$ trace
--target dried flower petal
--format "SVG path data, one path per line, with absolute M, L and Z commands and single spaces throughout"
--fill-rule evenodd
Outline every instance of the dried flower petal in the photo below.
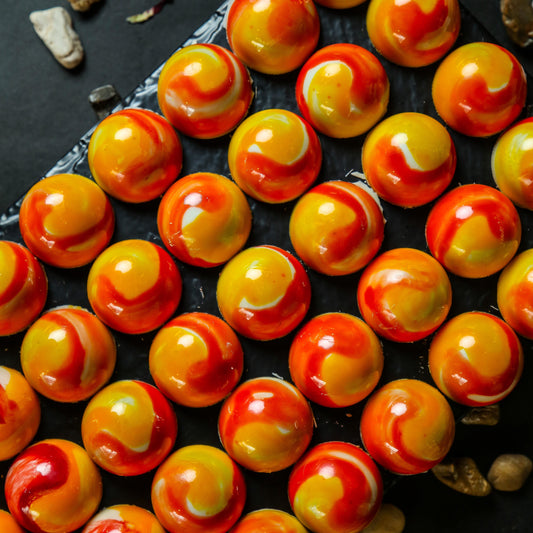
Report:
M 160 0 L 157 4 L 139 14 L 133 15 L 126 18 L 127 22 L 134 24 L 135 23 L 140 23 L 144 22 L 148 20 L 161 11 L 164 5 L 170 2 L 172 0 Z

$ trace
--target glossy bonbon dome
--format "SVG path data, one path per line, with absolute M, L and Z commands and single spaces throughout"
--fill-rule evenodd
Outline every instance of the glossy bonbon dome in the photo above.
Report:
M 182 167 L 182 148 L 180 140 L 172 126 L 164 117 L 150 110 L 132 108 L 118 111 L 108 116 L 98 124 L 91 136 L 88 149 L 88 162 L 92 175 L 99 186 L 108 194 L 122 201 L 130 203 L 143 203 L 157 198 L 177 179 Z
M 426 240 L 432 254 L 449 272 L 467 278 L 482 278 L 492 275 L 506 266 L 515 254 L 521 241 L 522 229 L 519 214 L 511 201 L 495 188 L 480 184 L 469 184 L 455 188 L 439 199 L 430 212 L 426 224 Z
M 365 267 L 376 255 L 383 241 L 385 222 L 381 207 L 370 192 L 355 183 L 336 180 L 318 184 L 300 198 L 292 211 L 289 224 L 289 233 L 292 245 L 302 261 L 315 270 L 327 275 L 336 276 L 351 274 Z
M 490 405 L 499 402 L 513 390 L 522 375 L 523 363 L 523 351 L 520 341 L 509 325 L 496 316 L 480 312 L 466 312 L 452 318 L 437 332 L 430 345 L 428 363 L 432 378 L 439 389 L 449 398 L 463 405 L 476 406 Z
M 176 129 L 184 134 L 194 138 L 205 139 L 216 138 L 231 132 L 246 115 L 253 98 L 252 80 L 246 68 L 232 52 L 220 46 L 213 44 L 198 43 L 186 46 L 177 51 L 166 61 L 159 77 L 157 91 L 158 102 L 163 114 Z
M 181 299 L 182 287 L 181 275 L 170 254 L 161 247 L 149 241 L 137 239 L 116 242 L 101 253 L 90 268 L 87 283 L 88 299 L 96 315 L 108 326 L 123 333 L 136 334 L 152 331 L 163 325 L 174 313 Z
M 475 137 L 486 137 L 500 132 L 514 121 L 523 109 L 526 100 L 527 84 L 524 70 L 514 55 L 503 47 L 489 42 L 472 42 L 464 45 L 451 52 L 440 64 L 435 74 L 432 87 L 433 102 L 440 117 L 452 128 L 463 134 Z
M 333 441 L 319 444 L 308 451 L 292 470 L 289 479 L 289 500 L 296 517 L 310 530 L 317 533 L 351 533 L 360 531 L 370 523 L 380 507 L 383 495 L 383 486 L 380 472 L 371 457 L 360 448 L 350 443 Z
M 367 30 L 372 43 L 378 51 L 382 55 L 392 62 L 407 67 L 419 67 L 426 66 L 439 60 L 448 52 L 455 42 L 459 34 L 461 19 L 459 2 L 455 0 L 402 0 L 401 2 L 393 0 L 371 0 L 368 7 L 366 22 Z
M 451 447 L 455 433 L 454 415 L 445 397 L 438 389 L 427 383 L 416 379 L 399 379 L 386 384 L 373 393 L 365 405 L 360 423 L 360 432 L 364 447 L 377 463 L 395 474 L 419 474 L 427 471 L 444 459 Z
M 456 168 L 456 152 L 454 142 L 444 126 L 430 116 L 421 113 L 403 112 L 389 117 L 380 122 L 366 137 L 362 152 L 362 165 L 365 176 L 370 185 L 382 199 L 392 204 L 407 208 L 420 206 L 435 200 L 451 184 Z
M 296 86 L 296 98 L 299 109 L 305 119 L 320 132 L 334 138 L 346 138 L 358 136 L 366 132 L 380 120 L 387 110 L 390 90 L 387 74 L 377 57 L 363 47 L 349 43 L 337 43 L 321 48 L 306 61 L 299 73 Z
M 249 470 L 266 473 L 280 471 L 294 464 L 305 451 L 311 440 L 313 432 L 313 416 L 310 406 L 305 398 L 294 385 L 277 378 L 263 377 L 249 380 L 239 385 L 224 403 L 219 414 L 218 427 L 220 439 L 228 454 L 237 462 Z
M 115 221 L 114 212 L 110 202 L 101 188 L 91 180 L 76 174 L 59 174 L 44 178 L 36 183 L 27 193 L 20 207 L 19 224 L 24 241 L 33 254 L 44 262 L 57 267 L 72 268 L 89 264 L 107 246 L 113 234 Z
M 306 121 L 291 111 L 280 109 L 270 109 L 257 112 L 246 119 L 237 129 L 231 139 L 228 152 L 228 161 L 232 178 L 246 194 L 260 201 L 271 203 L 281 203 L 295 199 L 311 186 L 319 174 L 322 160 L 322 151 L 318 136 Z
M 112 334 L 96 316 L 83 308 L 72 306 L 64 306 L 48 311 L 35 321 L 25 334 L 21 347 L 21 363 L 23 371 L 31 386 L 42 395 L 59 402 L 76 402 L 88 399 L 110 379 L 115 367 L 116 357 L 116 346 Z
M 98 508 L 102 497 L 102 479 L 99 471 L 83 448 L 75 443 L 64 439 L 47 439 L 33 444 L 16 457 L 7 474 L 5 482 L 5 494 L 8 507 L 11 513 L 22 527 L 33 533 L 56 533 L 60 531 L 67 533 L 74 531 L 84 525 Z
M 185 263 L 202 267 L 214 267 L 226 262 L 244 247 L 251 231 L 252 219 L 251 210 L 243 193 L 232 181 L 222 175 L 205 172 L 199 172 L 182 177 L 167 190 L 159 205 L 157 219 L 159 233 L 166 247 L 172 254 Z
M 266 74 L 284 74 L 298 68 L 314 50 L 318 41 L 320 30 L 319 16 L 312 0 L 300 0 L 296 2 L 289 0 L 236 0 L 231 3 L 227 17 L 226 33 L 228 42 L 233 51 L 248 67 Z
M 377 334 L 387 339 L 398 342 L 411 342 L 423 339 L 431 334 L 444 322 L 450 309 L 452 298 L 451 284 L 445 271 L 438 261 L 428 254 L 419 250 L 410 248 L 399 248 L 386 251 L 380 255 L 364 270 L 358 285 L 357 294 L 358 306 L 363 318 Z
M 307 274 L 302 266 L 292 254 L 276 246 L 262 245 L 249 248 L 236 255 L 223 269 L 217 284 L 217 300 L 219 309 L 223 317 L 233 329 L 245 336 L 258 340 L 270 340 L 283 337 L 296 328 L 308 311 L 311 297 L 311 285 Z

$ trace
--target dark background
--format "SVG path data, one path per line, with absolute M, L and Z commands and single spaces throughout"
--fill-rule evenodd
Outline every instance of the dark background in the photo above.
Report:
M 67 0 L 2 0 L 3 13 L 0 22 L 0 120 L 3 136 L 0 146 L 0 214 L 21 197 L 31 184 L 44 174 L 98 121 L 87 99 L 91 90 L 105 84 L 112 83 L 122 96 L 126 96 L 173 52 L 220 5 L 220 0 L 175 0 L 166 6 L 160 14 L 144 24 L 129 25 L 125 17 L 148 8 L 153 0 L 102 0 L 87 13 L 73 12 Z M 479 499 L 455 493 L 441 484 L 430 473 L 399 480 L 385 496 L 385 501 L 398 505 L 407 516 L 406 532 L 533 533 L 533 481 L 529 481 L 521 491 L 507 494 L 494 492 L 488 497 Z M 456 441 L 450 455 L 474 457 L 484 474 L 499 453 L 524 453 L 533 457 L 533 419 L 531 403 L 530 353 L 526 353 L 526 375 L 512 395 L 501 403 L 502 421 L 497 427 L 468 427 L 458 424 Z M 54 60 L 35 33 L 28 17 L 30 11 L 62 5 L 70 12 L 87 54 L 84 63 L 72 71 L 67 71 Z M 491 32 L 495 39 L 513 49 L 531 75 L 531 53 L 515 49 L 507 39 L 499 18 L 499 0 L 470 1 L 462 2 Z

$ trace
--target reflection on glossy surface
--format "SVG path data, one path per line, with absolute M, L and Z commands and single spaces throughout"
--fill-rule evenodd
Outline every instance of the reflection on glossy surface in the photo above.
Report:
M 452 296 L 450 282 L 444 269 L 433 257 L 419 250 L 407 248 L 399 248 L 385 252 L 372 262 L 363 273 L 359 283 L 357 296 L 359 308 L 363 318 L 378 335 L 397 342 L 412 342 L 426 337 L 435 331 L 444 321 L 450 308 Z
M 108 245 L 114 230 L 114 213 L 110 203 L 102 189 L 91 180 L 76 174 L 59 174 L 41 179 L 28 191 L 21 205 L 19 219 L 20 231 L 26 244 L 33 254 L 46 263 L 54 266 L 66 268 L 78 267 L 89 263 Z
M 322 157 L 320 142 L 317 135 L 308 123 L 292 112 L 281 109 L 271 109 L 258 112 L 247 118 L 237 129 L 231 139 L 228 154 L 228 161 L 231 174 L 234 180 L 245 193 L 258 200 L 270 203 L 279 203 L 295 199 L 311 186 L 317 177 L 321 167 Z
M 165 533 L 163 528 L 152 513 L 138 506 L 125 504 L 111 506 L 104 509 L 97 513 L 84 528 L 82 533 Z
M 352 405 L 362 400 L 370 394 L 380 379 L 383 367 L 383 351 L 379 340 L 369 326 L 357 317 L 348 314 L 331 312 L 313 318 L 299 331 L 292 343 L 289 356 L 290 371 L 293 382 L 306 397 L 319 404 L 329 407 L 342 407 Z
M 244 118 L 253 99 L 252 82 L 248 72 L 242 63 L 232 52 L 214 44 L 193 44 L 178 50 L 166 62 L 159 77 L 157 92 L 159 105 L 165 117 L 181 132 L 194 138 L 207 139 L 219 137 L 228 133 Z
M 378 122 L 387 110 L 389 98 L 389 83 L 386 72 L 377 58 L 369 51 L 355 44 L 339 43 L 324 47 L 313 54 L 302 68 L 298 76 L 296 87 L 296 97 L 298 106 L 305 119 L 318 131 L 335 138 L 347 138 L 363 134 Z
M 313 188 L 300 199 L 294 208 L 290 218 L 289 231 L 291 242 L 298 256 L 313 269 L 324 274 L 335 276 L 351 274 L 365 267 L 376 254 L 381 246 L 384 236 L 384 218 L 380 207 L 371 195 L 361 187 L 353 183 L 340 181 L 329 181 L 321 184 Z
M 82 447 L 72 442 L 61 439 L 49 439 L 36 443 L 28 448 L 17 457 L 11 466 L 6 477 L 5 486 L 6 500 L 11 513 L 22 527 L 33 533 L 43 533 L 71 532 L 84 525 L 98 508 L 102 495 L 102 481 L 99 471 Z
M 282 337 L 297 327 L 309 309 L 311 294 L 310 281 L 303 267 L 293 255 L 275 246 L 263 245 L 246 249 L 238 254 L 224 267 L 218 281 L 217 290 L 217 300 L 219 309 L 223 317 L 233 329 L 245 336 L 259 340 L 270 340 Z
M 493 179 L 500 190 L 518 206 L 528 209 L 533 210 L 533 117 L 521 121 L 514 125 L 502 134 L 493 147 L 491 162 Z
M 309 529 L 317 533 L 352 533 L 360 531 L 373 519 L 381 504 L 383 492 L 381 476 L 373 460 L 360 448 L 350 443 L 340 442 L 326 442 L 313 447 L 296 465 L 290 475 L 289 482 L 289 500 L 296 517 Z
M 427 220 L 426 229 L 427 242 L 432 255 L 449 271 L 457 275 L 469 278 L 482 278 L 498 272 L 511 260 L 518 248 L 521 238 L 521 222 L 517 211 L 509 199 L 494 188 L 480 184 L 470 184 L 455 188 L 440 199 L 432 209 Z
M 154 112 L 143 109 L 125 109 L 113 113 L 100 122 L 91 136 L 88 151 L 88 161 L 91 172 L 98 185 L 110 195 L 125 202 L 140 203 L 155 199 L 162 194 L 179 175 L 182 165 L 182 145 L 176 133 L 167 120 Z
M 162 248 L 148 241 L 132 239 L 115 243 L 98 256 L 89 273 L 87 287 L 89 301 L 96 315 L 106 324 L 112 328 L 125 333 L 135 334 L 151 331 L 161 326 L 175 311 L 181 298 L 182 284 L 181 276 L 170 255 Z
M 23 375 L 14 369 L 0 365 L 0 461 L 4 461 L 13 457 L 20 452 L 29 444 L 36 434 L 41 420 L 41 412 L 39 399 Z M 5 531 L 0 527 L 0 531 Z M 0 518 L 0 526 L 2 522 Z
M 245 515 L 230 531 L 230 533 L 307 533 L 307 531 L 295 517 L 283 511 L 272 509 L 259 509 Z
M 368 7 L 366 23 L 369 36 L 373 44 L 382 55 L 392 62 L 407 67 L 421 67 L 431 64 L 443 57 L 453 45 L 459 33 L 461 20 L 458 0 L 371 0 Z
M 81 427 L 83 443 L 91 458 L 101 467 L 114 474 L 125 476 L 139 475 L 148 472 L 160 464 L 168 454 L 174 445 L 177 433 L 177 423 L 175 414 L 171 406 L 160 391 L 150 384 L 135 380 L 121 380 L 108 385 L 93 397 L 84 411 Z
M 438 121 L 424 114 L 407 112 L 394 115 L 380 122 L 366 137 L 362 152 L 362 165 L 365 176 L 371 186 L 381 198 L 395 205 L 406 207 L 417 207 L 430 202 L 439 196 L 450 184 L 456 168 L 456 153 L 454 144 L 448 132 Z
M 63 402 L 76 402 L 89 398 L 109 380 L 115 367 L 116 349 L 113 336 L 96 316 L 81 308 L 72 306 L 66 306 L 51 310 L 42 315 L 26 332 L 21 347 L 21 363 L 23 371 L 31 386 L 41 394 L 53 400 Z
M 238 387 L 224 403 L 219 415 L 218 428 L 221 441 L 228 454 L 241 465 L 256 472 L 273 472 L 282 470 L 294 464 L 305 451 L 311 440 L 313 431 L 313 414 L 307 401 L 301 393 L 291 384 L 282 380 L 273 378 L 256 378 L 245 382 Z
M 432 341 L 429 352 L 429 368 L 433 379 L 440 390 L 451 399 L 464 405 L 479 406 L 494 404 L 506 397 L 514 388 L 521 377 L 523 366 L 523 352 L 520 342 L 510 326 L 498 317 L 478 312 L 467 312 L 453 318 L 439 330 Z
M 497 287 L 497 300 L 499 309 L 505 321 L 520 335 L 528 339 L 533 339 L 533 249 L 528 249 L 516 256 L 502 272 L 498 280 Z
M 484 137 L 498 133 L 508 126 L 517 118 L 525 104 L 527 89 L 526 77 L 523 68 L 514 56 L 507 50 L 495 44 L 487 42 L 474 42 L 462 46 L 447 56 L 439 66 L 434 77 L 432 91 L 434 104 L 438 113 L 447 124 L 461 133 L 476 137 Z
M 447 454 L 453 442 L 455 431 L 455 426 L 453 413 L 445 397 L 434 387 L 424 382 L 414 379 L 401 379 L 388 383 L 372 394 L 364 408 L 360 423 L 361 437 L 365 447 L 375 461 L 390 471 L 399 474 L 419 474 L 427 471 L 440 462 Z
M 289 72 L 302 65 L 315 48 L 318 41 L 320 30 L 319 16 L 312 0 L 240 0 L 236 0 L 230 5 L 227 21 L 227 39 L 231 48 L 244 64 L 255 70 L 267 74 L 281 74 Z
M 223 400 L 233 389 L 240 379 L 243 369 L 243 351 L 238 338 L 231 328 L 218 317 L 205 313 L 185 313 L 167 323 L 157 334 L 151 345 L 149 356 L 150 372 L 156 384 L 169 398 L 177 403 L 193 407 L 205 407 Z
M 242 248 L 247 240 L 251 229 L 252 217 L 250 208 L 244 195 L 233 182 L 221 175 L 204 172 L 200 172 L 183 177 L 170 187 L 163 197 L 159 206 L 157 222 L 160 235 L 167 249 L 180 260 L 189 264 L 202 267 L 212 267 L 226 262 Z
M 242 512 L 246 497 L 246 488 L 244 479 L 238 467 L 226 453 L 215 447 L 203 445 L 189 445 L 181 448 L 168 457 L 156 472 L 152 485 L 152 504 L 157 517 L 163 526 L 171 533 L 199 533 L 208 531 L 212 533 L 224 533 L 236 523 Z
M 15 242 L 0 240 L 0 336 L 8 336 L 19 332 L 27 328 L 40 314 L 46 302 L 48 291 L 48 283 L 45 271 L 28 249 Z

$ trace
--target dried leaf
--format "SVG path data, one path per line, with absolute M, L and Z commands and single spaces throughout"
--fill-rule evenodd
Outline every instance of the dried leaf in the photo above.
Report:
M 133 24 L 145 22 L 151 18 L 162 10 L 164 5 L 170 2 L 172 0 L 160 0 L 157 4 L 139 14 L 134 15 L 127 17 L 126 21 Z

